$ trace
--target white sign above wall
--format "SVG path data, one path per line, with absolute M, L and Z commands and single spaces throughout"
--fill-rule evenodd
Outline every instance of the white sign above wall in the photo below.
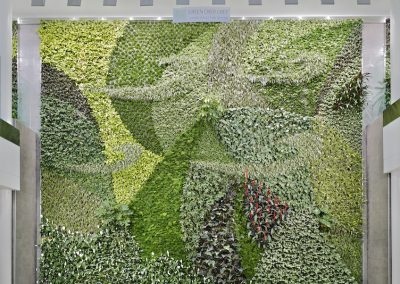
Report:
M 182 8 L 173 8 L 173 22 L 176 23 L 199 22 L 230 22 L 230 7 L 184 7 Z

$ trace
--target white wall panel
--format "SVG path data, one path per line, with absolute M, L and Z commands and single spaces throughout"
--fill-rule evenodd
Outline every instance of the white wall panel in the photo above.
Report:
M 20 147 L 9 141 L 1 137 L 0 138 L 0 189 L 5 189 L 20 190 Z
M 0 284 L 12 284 L 12 253 L 13 249 L 12 244 L 12 230 L 13 226 L 12 223 L 13 217 L 12 196 L 13 192 L 10 190 L 4 190 L 0 189 L 0 250 L 1 248 L 0 257 Z
M 383 128 L 384 142 L 384 169 L 385 173 L 388 173 L 400 168 L 400 118 L 388 124 L 388 125 Z

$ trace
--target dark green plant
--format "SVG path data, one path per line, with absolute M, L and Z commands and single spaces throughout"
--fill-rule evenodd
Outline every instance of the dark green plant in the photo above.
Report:
M 367 91 L 367 86 L 366 81 L 368 78 L 368 74 L 363 74 L 360 72 L 344 85 L 341 92 L 337 93 L 336 100 L 334 106 L 334 110 L 351 109 L 353 108 L 362 109 L 364 105 Z
M 41 75 L 42 83 L 41 96 L 47 96 L 58 99 L 63 102 L 72 105 L 78 112 L 82 114 L 88 119 L 96 123 L 96 122 L 92 115 L 92 112 L 87 99 L 82 93 L 78 85 L 74 80 L 70 78 L 63 72 L 57 69 L 51 65 L 44 63 L 42 66 L 42 71 Z
M 216 123 L 222 115 L 224 111 L 224 108 L 218 100 L 214 98 L 207 98 L 207 97 L 202 99 L 198 115 L 199 119 L 203 119 L 205 121 L 212 123 Z
M 386 65 L 385 63 L 386 68 L 384 84 L 385 86 L 385 98 L 386 106 L 390 106 L 391 96 L 391 66 L 390 62 L 391 58 L 390 53 L 390 19 L 387 19 L 385 25 L 386 37 Z
M 200 276 L 210 280 L 214 283 L 244 283 L 243 269 L 241 268 L 240 259 L 238 252 L 238 245 L 234 235 L 234 227 L 233 220 L 234 210 L 233 205 L 235 192 L 231 189 L 226 193 L 224 197 L 218 200 L 214 205 L 206 221 L 203 226 L 203 232 L 200 237 L 198 250 L 194 260 L 194 265 Z
M 235 197 L 235 213 L 234 217 L 235 227 L 235 237 L 238 243 L 238 252 L 240 256 L 241 264 L 246 279 L 252 279 L 254 276 L 256 268 L 260 260 L 263 249 L 254 240 L 250 235 L 249 237 L 249 231 L 247 227 L 248 219 L 245 214 L 242 192 L 242 187 L 238 187 Z
M 130 227 L 133 214 L 128 205 L 118 203 L 114 200 L 107 200 L 101 206 L 96 213 L 101 221 L 103 227 L 119 227 L 126 228 Z
M 167 151 L 163 160 L 157 166 L 148 180 L 137 194 L 131 205 L 133 212 L 133 230 L 138 242 L 143 250 L 143 257 L 150 257 L 152 253 L 158 256 L 168 251 L 174 258 L 186 260 L 186 252 L 181 229 L 180 216 L 180 209 L 182 205 L 182 190 L 187 172 L 189 168 L 189 163 L 193 155 L 198 140 L 201 135 L 204 128 L 204 122 L 200 121 L 180 137 L 172 148 Z
M 332 228 L 333 228 L 335 222 L 334 220 L 326 208 L 314 208 L 313 212 L 315 216 L 318 220 L 320 225 L 320 229 L 323 231 L 328 231 Z
M 225 173 L 205 167 L 200 164 L 192 163 L 189 169 L 183 189 L 181 212 L 181 222 L 184 240 L 187 252 L 189 258 L 192 258 L 195 254 L 199 245 L 199 241 L 203 231 L 203 226 L 206 221 L 206 218 L 217 200 L 225 196 L 228 189 L 227 184 L 231 178 Z
M 65 101 L 51 96 L 43 96 L 41 100 L 42 104 L 41 109 L 41 116 L 42 128 L 41 126 L 42 165 L 46 167 L 58 167 L 62 168 L 66 165 L 77 165 L 90 162 L 101 163 L 105 160 L 102 153 L 103 149 L 103 145 L 100 139 L 97 125 L 90 119 L 72 105 Z
M 148 101 L 125 100 L 119 99 L 112 99 L 113 105 L 120 116 L 124 124 L 128 129 L 132 135 L 142 146 L 156 154 L 163 154 L 163 149 L 157 136 L 154 126 L 155 122 L 152 116 L 154 102 Z

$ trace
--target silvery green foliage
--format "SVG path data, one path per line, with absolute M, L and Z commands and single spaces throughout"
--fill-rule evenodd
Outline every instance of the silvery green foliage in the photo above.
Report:
M 206 218 L 215 202 L 226 194 L 229 178 L 228 174 L 209 168 L 205 167 L 200 164 L 192 163 L 183 189 L 183 193 L 181 211 L 181 221 L 184 239 L 189 258 L 192 258 L 195 254 L 199 244 L 200 235 L 202 234 L 202 228 Z
M 254 106 L 259 106 L 264 104 L 264 99 L 258 96 L 257 88 L 249 81 L 243 67 L 244 63 L 244 50 L 248 41 L 256 31 L 260 23 L 256 21 L 234 21 L 229 24 L 222 25 L 214 37 L 212 46 L 209 55 L 208 62 L 209 84 L 213 95 L 219 98 L 225 107 Z
M 136 283 L 140 284 L 171 283 L 185 284 L 190 283 L 210 283 L 196 276 L 191 268 L 176 260 L 166 255 L 155 259 L 145 260 L 140 257 L 140 249 L 133 237 L 126 228 L 102 228 L 98 233 L 86 234 L 68 231 L 61 227 L 56 227 L 45 221 L 42 226 L 42 247 L 40 278 L 40 284 L 68 284 L 85 283 L 89 284 L 98 283 L 113 283 L 117 284 Z
M 159 64 L 166 67 L 159 79 L 154 84 L 142 86 L 135 86 L 113 87 L 93 89 L 92 90 L 104 92 L 115 98 L 132 99 L 149 100 L 158 101 L 173 97 L 192 93 L 199 94 L 204 93 L 198 89 L 204 90 L 207 86 L 207 66 L 208 52 L 211 47 L 213 36 L 216 31 L 216 27 L 210 27 L 209 29 L 183 49 L 176 55 L 171 55 L 165 58 L 158 58 Z
M 324 72 L 327 65 L 327 58 L 317 50 L 309 47 L 305 44 L 303 49 L 299 50 L 291 48 L 290 44 L 296 41 L 302 41 L 303 37 L 317 29 L 321 26 L 333 26 L 337 23 L 334 21 L 329 22 L 309 21 L 281 21 L 264 21 L 260 26 L 257 32 L 252 36 L 245 54 L 246 60 L 245 69 L 250 81 L 255 82 L 259 82 L 264 85 L 273 84 L 302 84 L 310 81 Z
M 135 164 L 140 157 L 142 153 L 143 149 L 139 144 L 126 144 L 118 147 L 114 150 L 121 152 L 124 158 L 123 160 L 119 160 L 111 164 L 105 163 L 86 163 L 78 165 L 74 164 L 70 164 L 65 166 L 64 168 L 70 170 L 82 173 L 89 174 L 104 174 L 115 173 L 121 171 L 134 164 Z
M 332 283 L 343 284 L 355 283 L 355 279 L 351 276 L 351 272 L 347 269 L 342 260 L 333 247 L 326 241 L 324 237 L 319 231 L 319 224 L 311 212 L 305 211 L 296 211 L 290 213 L 286 222 L 276 233 L 272 242 L 270 242 L 264 253 L 262 258 L 256 269 L 256 273 L 251 282 L 255 284 L 291 283 L 324 283 L 328 284 Z
M 110 63 L 107 81 L 109 86 L 120 87 L 139 87 L 147 85 L 154 85 L 161 77 L 165 69 L 168 60 L 160 62 L 160 58 L 172 58 L 193 41 L 215 25 L 214 23 L 197 23 L 175 24 L 169 21 L 131 21 L 127 23 L 122 36 L 118 39 L 116 48 L 114 49 Z
M 355 27 L 353 31 L 339 55 L 336 59 L 332 69 L 320 91 L 317 114 L 324 117 L 326 122 L 340 132 L 352 146 L 354 149 L 361 150 L 361 137 L 359 134 L 361 131 L 362 114 L 360 110 L 352 109 L 335 110 L 335 105 L 338 100 L 351 80 L 358 75 L 361 69 L 362 30 L 361 23 L 358 23 Z
M 234 210 L 233 206 L 235 193 L 230 189 L 224 197 L 220 199 L 214 204 L 208 217 L 202 228 L 202 233 L 200 237 L 197 253 L 194 259 L 194 265 L 197 270 L 199 275 L 212 281 L 212 283 L 245 283 L 243 272 L 240 262 L 240 257 L 238 253 L 238 244 L 234 234 L 234 222 L 233 218 Z
M 297 133 L 300 133 L 310 128 L 310 118 L 301 116 L 281 110 L 241 108 L 237 108 L 227 110 L 217 125 L 219 135 L 222 142 L 238 161 L 253 164 L 268 164 L 280 160 L 289 158 L 295 155 L 298 151 L 292 145 L 285 143 L 284 138 L 287 138 Z

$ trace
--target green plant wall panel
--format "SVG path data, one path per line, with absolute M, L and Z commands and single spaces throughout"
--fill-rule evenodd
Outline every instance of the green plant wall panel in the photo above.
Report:
M 362 206 L 361 119 L 364 91 L 361 70 L 361 22 L 357 20 L 266 20 L 262 21 L 233 21 L 227 24 L 174 24 L 168 21 L 43 21 L 40 28 L 43 81 L 42 96 L 42 153 L 43 207 L 41 283 L 361 283 Z

